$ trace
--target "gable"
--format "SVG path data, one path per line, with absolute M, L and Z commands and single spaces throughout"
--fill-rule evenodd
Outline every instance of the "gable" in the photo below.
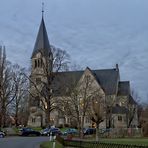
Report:
M 105 69 L 101 70 L 91 70 L 92 74 L 92 75 L 98 84 L 103 90 L 106 95 L 109 95 L 116 94 L 118 81 L 119 79 L 119 71 L 118 71 L 115 69 Z M 84 71 L 69 71 L 67 72 L 60 72 L 56 73 L 56 74 L 55 78 L 53 82 L 53 86 L 52 87 L 55 93 L 55 95 L 65 95 L 68 89 L 74 85 L 76 85 L 79 81 L 84 73 Z
M 89 89 L 90 93 L 91 91 L 95 92 L 93 91 L 98 91 L 102 94 L 104 94 L 104 92 L 101 86 L 98 82 L 96 78 L 90 68 L 87 67 L 83 73 L 83 74 L 80 79 L 78 83 L 79 84 L 83 86 L 84 85 L 86 85 L 86 82 L 89 86 L 90 91 Z

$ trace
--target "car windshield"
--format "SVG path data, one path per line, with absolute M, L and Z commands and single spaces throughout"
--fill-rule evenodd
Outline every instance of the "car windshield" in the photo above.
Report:
M 66 131 L 78 131 L 75 129 L 69 129 Z
M 49 131 L 49 128 L 47 128 L 42 131 Z
M 59 129 L 57 128 L 52 128 L 49 130 L 54 131 L 59 131 Z
M 33 129 L 29 128 L 25 128 L 22 130 L 27 131 L 33 131 Z

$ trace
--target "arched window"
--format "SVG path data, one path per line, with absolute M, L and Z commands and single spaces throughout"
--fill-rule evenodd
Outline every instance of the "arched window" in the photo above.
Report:
M 32 118 L 32 123 L 35 123 L 35 118 Z
M 35 97 L 34 104 L 35 106 L 39 107 L 40 105 L 40 99 L 37 95 L 37 97 Z
M 37 66 L 37 60 L 33 61 L 36 62 L 34 64 L 34 68 L 38 67 Z

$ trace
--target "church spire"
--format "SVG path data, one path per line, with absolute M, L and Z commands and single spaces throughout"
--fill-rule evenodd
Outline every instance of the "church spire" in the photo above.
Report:
M 44 16 L 44 2 L 42 2 L 42 19 Z
M 32 55 L 32 59 L 33 57 L 36 53 L 40 52 L 45 56 L 49 56 L 49 55 L 51 51 L 50 44 L 48 39 L 48 35 L 47 33 L 45 24 L 43 14 L 44 16 L 44 3 L 42 3 L 42 17 L 39 29 L 36 40 L 34 47 L 34 49 Z

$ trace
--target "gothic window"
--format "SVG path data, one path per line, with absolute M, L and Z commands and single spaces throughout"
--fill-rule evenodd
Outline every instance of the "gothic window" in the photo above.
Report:
M 85 119 L 85 123 L 91 123 L 91 121 L 89 117 L 86 117 Z
M 34 102 L 34 106 L 40 107 L 38 106 L 40 106 L 40 99 L 37 95 L 37 97 L 35 97 Z
M 36 69 L 37 65 L 37 60 L 35 60 L 35 61 L 34 65 L 35 64 L 34 66 Z
M 41 67 L 43 67 L 43 60 L 41 58 Z
M 39 63 L 38 67 L 42 67 L 42 59 L 40 59 L 38 61 Z
M 35 118 L 32 118 L 32 123 L 35 123 Z
M 118 116 L 118 121 L 122 121 L 122 116 Z
M 38 67 L 40 67 L 40 59 L 38 59 Z
M 67 120 L 68 125 L 69 123 L 70 125 L 71 120 L 69 117 Z

